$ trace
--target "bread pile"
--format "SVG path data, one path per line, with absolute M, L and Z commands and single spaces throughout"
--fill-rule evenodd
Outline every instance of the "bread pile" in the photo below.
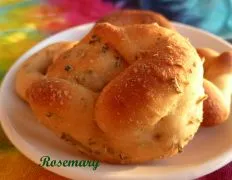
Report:
M 195 49 L 187 39 L 180 35 L 166 18 L 157 13 L 146 11 L 125 10 L 114 13 L 99 20 L 88 34 L 78 42 L 62 42 L 50 45 L 32 56 L 22 65 L 17 74 L 16 81 L 16 90 L 19 96 L 29 104 L 38 121 L 62 138 L 73 145 L 80 151 L 95 159 L 106 162 L 120 164 L 142 163 L 151 160 L 169 157 L 181 152 L 193 137 L 201 125 L 210 126 L 221 123 L 227 119 L 229 112 L 231 89 L 231 75 L 232 59 L 230 51 L 220 55 L 216 52 L 206 49 Z

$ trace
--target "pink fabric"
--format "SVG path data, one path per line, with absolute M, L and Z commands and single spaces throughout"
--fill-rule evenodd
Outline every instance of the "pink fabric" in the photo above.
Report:
M 65 16 L 66 17 L 68 22 L 69 22 L 73 25 L 77 25 L 86 23 L 98 20 L 98 19 L 107 14 L 117 9 L 118 8 L 114 7 L 112 3 L 103 2 L 102 0 L 94 0 L 94 2 L 91 0 L 49 0 L 50 3 L 54 5 L 54 4 L 58 6 L 63 8 Z

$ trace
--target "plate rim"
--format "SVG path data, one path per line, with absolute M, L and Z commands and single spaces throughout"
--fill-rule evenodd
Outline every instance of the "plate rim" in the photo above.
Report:
M 49 40 L 61 35 L 62 34 L 70 33 L 76 29 L 86 28 L 95 24 L 93 22 L 84 24 L 69 28 L 65 30 L 55 34 L 39 42 L 31 48 L 25 52 L 22 56 L 20 56 L 10 68 L 3 79 L 0 89 L 0 120 L 1 126 L 4 132 L 11 142 L 17 149 L 21 153 L 31 160 L 37 165 L 39 161 L 37 157 L 35 157 L 35 151 L 31 150 L 31 151 L 25 149 L 27 142 L 20 136 L 14 136 L 17 134 L 14 130 L 11 124 L 8 120 L 9 118 L 7 114 L 3 109 L 3 103 L 1 96 L 3 96 L 3 91 L 5 88 L 7 80 L 10 76 L 14 69 L 18 67 L 20 64 L 26 60 L 25 57 L 30 54 L 32 54 L 31 52 L 35 51 L 35 49 L 39 50 L 37 46 L 43 46 L 47 45 Z M 229 163 L 232 159 L 232 147 L 226 151 L 218 156 L 202 164 L 194 164 L 195 166 L 189 167 L 182 172 L 182 175 L 176 177 L 184 177 L 188 179 L 197 178 L 208 174 L 220 168 Z M 213 34 L 201 29 L 177 22 L 173 22 L 174 26 L 181 27 L 195 31 L 197 31 L 203 34 L 215 39 L 219 41 L 227 46 L 232 49 L 232 45 L 227 42 L 221 38 Z M 97 170 L 94 174 L 94 178 L 127 178 L 125 179 L 132 178 L 157 178 L 156 174 L 152 176 L 150 175 L 143 174 L 139 176 L 133 177 L 133 175 L 127 176 L 122 177 L 122 175 L 117 175 L 109 174 L 109 175 L 98 173 Z M 72 178 L 67 172 L 67 170 L 61 171 L 61 170 L 66 168 L 48 167 L 42 167 L 48 170 L 63 177 Z M 91 176 L 91 172 L 85 172 L 77 168 L 76 169 L 80 177 L 82 176 L 86 178 Z M 168 178 L 171 175 L 169 174 L 164 179 Z M 225 161 L 218 162 L 223 159 Z M 36 152 L 37 156 L 40 153 Z M 213 164 L 215 166 L 209 166 Z M 178 166 L 174 166 L 177 168 L 178 170 Z M 195 170 L 198 173 L 194 173 Z M 163 179 L 162 177 L 157 177 Z M 172 175 L 172 179 L 174 178 Z

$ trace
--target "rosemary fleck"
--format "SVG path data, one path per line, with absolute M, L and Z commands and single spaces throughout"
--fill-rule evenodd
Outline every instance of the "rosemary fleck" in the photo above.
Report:
M 119 55 L 115 55 L 116 60 L 120 60 L 121 58 Z
M 100 37 L 99 37 L 96 35 L 92 35 L 91 40 L 90 38 L 89 44 L 94 44 L 96 42 L 100 42 Z
M 90 147 L 84 145 L 84 144 L 79 141 L 75 139 L 70 135 L 64 132 L 62 133 L 61 134 L 61 139 L 62 139 L 69 143 L 82 149 L 81 151 L 84 150 L 86 152 L 92 153 L 92 149 L 88 148 Z
M 121 62 L 118 60 L 116 60 L 115 63 L 115 67 L 117 68 L 121 66 Z
M 194 124 L 193 120 L 190 120 L 188 123 L 188 125 L 190 125 Z
M 68 72 L 72 70 L 72 66 L 70 65 L 66 65 L 64 69 L 64 70 Z
M 92 74 L 93 72 L 93 70 L 89 69 L 91 70 L 87 70 L 87 74 Z
M 182 153 L 183 152 L 183 148 L 179 143 L 178 145 L 178 153 Z
M 121 153 L 120 152 L 120 156 L 119 154 L 121 160 L 126 160 L 128 158 L 125 154 Z
M 87 144 L 92 145 L 96 144 L 96 140 L 95 142 L 91 137 L 89 140 L 89 143 Z
M 50 118 L 51 116 L 52 118 L 53 113 L 49 112 L 47 112 L 46 115 L 46 117 Z
M 158 133 L 154 135 L 155 140 L 160 140 L 161 138 L 161 134 Z
M 104 44 L 102 48 L 102 52 L 105 53 L 109 48 L 110 47 L 106 44 Z
M 174 84 L 174 87 L 177 93 L 182 93 L 183 91 L 180 86 L 176 77 L 172 79 L 172 83 Z
M 203 101 L 207 99 L 208 97 L 209 96 L 205 95 L 204 96 L 199 98 L 196 102 L 196 104 L 198 104 Z

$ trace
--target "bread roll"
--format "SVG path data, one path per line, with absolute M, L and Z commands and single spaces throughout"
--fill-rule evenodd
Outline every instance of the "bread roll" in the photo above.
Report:
M 95 159 L 106 162 L 120 164 L 127 164 L 140 163 L 155 159 L 169 157 L 181 151 L 193 137 L 197 131 L 202 120 L 204 92 L 203 85 L 203 67 L 202 62 L 195 49 L 188 41 L 178 33 L 154 24 L 138 24 L 121 27 L 106 23 L 98 23 L 84 39 L 64 53 L 52 64 L 48 66 L 45 78 L 31 83 L 26 92 L 26 99 L 39 121 L 63 139 L 69 142 L 82 152 Z
M 228 51 L 228 52 L 219 53 L 209 48 L 198 48 L 198 53 L 204 60 L 204 78 L 205 76 L 204 85 L 205 91 L 208 97 L 204 103 L 204 114 L 203 119 L 202 126 L 207 127 L 218 125 L 224 122 L 228 119 L 230 112 L 231 99 L 232 89 L 232 52 Z
M 156 23 L 161 26 L 170 29 L 175 30 L 174 25 L 173 27 L 170 21 L 165 17 L 163 15 L 156 12 L 145 10 L 121 10 L 112 13 L 104 17 L 97 21 L 97 23 L 107 23 L 105 22 L 112 24 L 116 26 L 122 26 L 136 24 L 149 24 Z

